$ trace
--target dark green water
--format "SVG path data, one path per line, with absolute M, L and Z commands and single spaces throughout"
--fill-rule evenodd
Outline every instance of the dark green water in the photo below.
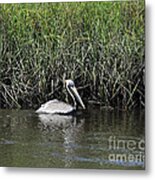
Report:
M 144 160 L 145 152 L 145 145 L 144 141 L 145 135 L 145 123 L 144 119 L 145 115 L 143 111 L 138 110 L 130 112 L 108 111 L 97 108 L 88 108 L 88 110 L 82 114 L 75 117 L 67 116 L 50 116 L 45 115 L 39 116 L 32 110 L 0 110 L 0 166 L 12 167 L 37 167 L 70 168 L 79 168 L 110 169 L 145 169 L 145 164 Z

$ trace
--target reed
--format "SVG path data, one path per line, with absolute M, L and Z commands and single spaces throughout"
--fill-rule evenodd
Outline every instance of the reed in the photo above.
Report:
M 122 109 L 131 109 L 137 107 L 144 107 L 144 93 L 145 89 L 144 74 L 145 69 L 144 64 L 144 59 L 145 55 L 144 48 L 145 39 L 144 30 L 144 1 L 139 0 L 134 2 L 91 2 L 87 3 L 83 2 L 65 3 L 14 4 L 1 4 L 0 7 L 0 108 L 35 108 L 43 102 L 53 98 L 65 99 L 65 92 L 63 88 L 63 80 L 67 78 L 73 79 L 79 88 L 79 92 L 85 102 L 94 101 L 104 106 L 118 107 Z

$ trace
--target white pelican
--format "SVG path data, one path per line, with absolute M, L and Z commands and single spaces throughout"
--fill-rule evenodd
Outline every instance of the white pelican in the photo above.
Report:
M 69 114 L 75 111 L 77 107 L 76 99 L 82 107 L 84 110 L 85 108 L 85 106 L 77 90 L 73 81 L 69 79 L 70 80 L 65 80 L 65 82 L 66 88 L 68 92 L 72 98 L 73 102 L 73 106 L 64 102 L 60 101 L 56 99 L 52 100 L 49 101 L 44 104 L 42 104 L 40 108 L 37 111 L 36 109 L 36 113 L 43 114 L 60 114 L 64 115 L 65 114 Z

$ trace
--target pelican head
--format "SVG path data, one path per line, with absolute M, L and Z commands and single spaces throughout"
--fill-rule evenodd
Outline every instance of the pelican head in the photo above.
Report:
M 76 105 L 76 100 L 77 100 L 84 110 L 85 108 L 85 106 L 76 88 L 74 82 L 70 79 L 66 80 L 65 79 L 65 83 L 67 91 L 68 91 L 72 98 L 74 103 L 74 107 L 76 108 L 77 104 Z

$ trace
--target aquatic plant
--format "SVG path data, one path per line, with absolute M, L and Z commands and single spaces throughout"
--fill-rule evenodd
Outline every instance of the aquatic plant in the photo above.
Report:
M 145 56 L 144 47 L 145 42 L 144 21 L 144 1 L 108 2 L 82 2 L 26 4 L 1 4 L 0 7 L 0 108 L 36 108 L 43 102 L 53 98 L 64 99 L 66 94 L 63 88 L 63 80 L 69 78 L 74 80 L 84 101 L 91 102 L 105 106 L 119 107 L 121 109 L 129 109 L 137 107 L 144 107 L 145 93 L 144 70 L 145 72 L 144 60 Z

